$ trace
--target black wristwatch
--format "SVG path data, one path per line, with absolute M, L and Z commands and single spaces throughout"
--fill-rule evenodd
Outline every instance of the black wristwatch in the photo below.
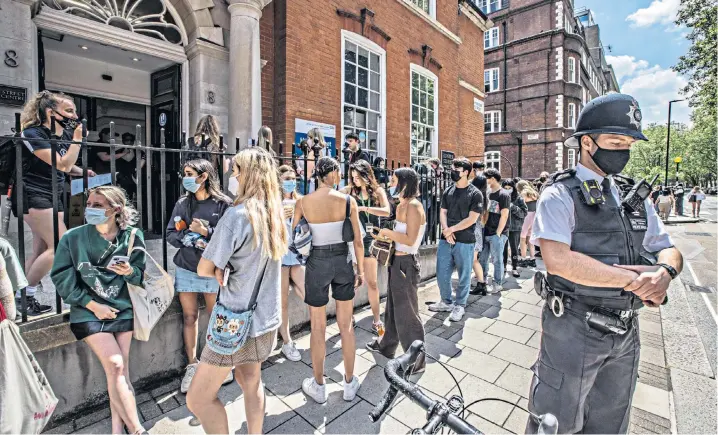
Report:
M 667 264 L 663 263 L 658 263 L 655 265 L 662 267 L 666 270 L 667 270 L 672 279 L 675 279 L 678 275 L 678 274 L 677 270 L 673 267 Z

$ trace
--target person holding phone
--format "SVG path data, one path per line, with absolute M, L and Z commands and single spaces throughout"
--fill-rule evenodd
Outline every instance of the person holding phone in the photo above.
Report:
M 357 255 L 357 274 L 354 271 L 347 243 L 353 243 L 356 253 L 364 252 L 357 202 L 352 198 L 335 190 L 341 178 L 338 161 L 329 157 L 322 157 L 317 163 L 314 174 L 320 183 L 318 189 L 298 200 L 295 208 L 293 227 L 297 226 L 303 217 L 308 222 L 312 235 L 312 247 L 306 264 L 305 301 L 310 307 L 311 336 L 310 343 L 313 377 L 305 378 L 301 386 L 304 393 L 318 403 L 325 403 L 328 399 L 324 377 L 324 366 L 326 354 L 326 327 L 327 319 L 326 306 L 329 301 L 329 288 L 336 303 L 337 324 L 340 330 L 344 368 L 344 400 L 351 401 L 355 398 L 360 386 L 358 377 L 354 375 L 354 364 L 356 356 L 354 329 L 352 323 L 354 290 L 361 286 L 364 280 L 364 256 Z M 343 232 L 347 218 L 352 226 L 353 242 L 346 242 Z
M 396 186 L 400 202 L 396 211 L 394 230 L 374 228 L 374 235 L 388 238 L 396 243 L 396 251 L 389 268 L 389 275 L 385 316 L 386 331 L 383 336 L 366 345 L 368 351 L 380 353 L 388 358 L 393 358 L 400 342 L 403 349 L 408 349 L 415 340 L 424 341 L 425 335 L 422 320 L 419 315 L 418 286 L 420 279 L 420 266 L 418 258 L 418 252 L 426 227 L 426 217 L 422 204 L 417 198 L 419 194 L 419 176 L 412 168 L 397 168 L 392 177 L 392 184 Z M 426 366 L 423 353 L 411 370 L 413 374 L 423 371 Z
M 350 185 L 345 188 L 343 192 L 351 195 L 357 202 L 360 222 L 365 230 L 364 243 L 364 267 L 367 286 L 368 298 L 373 316 L 372 332 L 378 335 L 383 334 L 384 325 L 381 320 L 380 313 L 380 296 L 377 278 L 378 272 L 378 264 L 376 259 L 372 257 L 369 251 L 372 241 L 372 232 L 374 228 L 381 228 L 381 217 L 389 217 L 391 211 L 385 191 L 380 187 L 375 178 L 372 168 L 366 160 L 360 160 L 350 165 Z
M 134 248 L 145 248 L 143 232 L 131 226 L 138 220 L 138 212 L 128 204 L 124 190 L 114 186 L 100 186 L 89 191 L 85 212 L 87 224 L 67 231 L 60 240 L 50 276 L 59 294 L 70 307 L 70 328 L 77 339 L 85 341 L 98 358 L 106 374 L 111 413 L 112 434 L 121 434 L 126 426 L 128 433 L 141 433 L 145 431 L 140 423 L 129 373 L 129 358 L 133 327 L 133 309 L 127 284 L 142 286 L 145 266 L 145 254 L 143 250 L 127 251 L 134 231 Z
M 283 341 L 282 352 L 288 360 L 296 362 L 301 360 L 301 354 L 292 340 L 289 328 L 289 292 L 290 282 L 298 297 L 304 302 L 305 296 L 305 268 L 300 262 L 295 254 L 288 250 L 282 258 L 282 291 L 281 298 L 282 322 L 279 332 Z M 283 165 L 278 168 L 282 191 L 282 201 L 284 217 L 287 224 L 287 230 L 291 235 L 291 226 L 296 202 L 301 196 L 297 191 L 297 174 L 291 166 Z
M 198 365 L 197 354 L 198 325 L 199 311 L 198 294 L 202 293 L 208 312 L 211 312 L 216 302 L 219 284 L 213 277 L 204 278 L 197 274 L 197 268 L 202 255 L 208 243 L 212 238 L 214 230 L 220 219 L 230 206 L 231 201 L 221 190 L 217 173 L 210 160 L 198 159 L 185 162 L 183 168 L 183 184 L 186 194 L 177 201 L 166 229 L 167 241 L 178 250 L 173 259 L 175 266 L 175 289 L 178 295 L 183 312 L 183 334 L 188 363 L 180 388 L 182 394 L 188 391 Z M 231 382 L 233 378 L 230 372 L 224 382 Z

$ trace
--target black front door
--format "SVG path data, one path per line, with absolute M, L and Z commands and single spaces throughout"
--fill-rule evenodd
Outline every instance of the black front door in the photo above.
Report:
M 181 149 L 181 129 L 180 122 L 181 68 L 179 64 L 154 73 L 151 77 L 151 140 L 150 144 L 154 147 L 159 148 L 161 143 L 161 133 L 164 129 L 165 147 L 169 149 Z M 152 154 L 151 165 L 152 188 L 150 195 L 153 228 L 158 234 L 167 223 L 162 221 L 162 206 L 166 211 L 165 219 L 170 219 L 169 214 L 178 198 L 181 184 L 180 180 L 179 153 L 165 153 L 165 167 L 166 175 L 165 180 L 160 180 L 162 159 L 161 154 L 156 152 Z M 166 189 L 166 204 L 161 204 L 161 192 L 162 188 Z

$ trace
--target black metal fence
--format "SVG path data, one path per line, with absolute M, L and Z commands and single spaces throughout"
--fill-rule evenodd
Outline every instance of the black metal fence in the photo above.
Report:
M 203 158 L 212 162 L 220 177 L 221 189 L 227 194 L 228 178 L 232 170 L 228 160 L 235 154 L 224 151 L 211 151 L 202 147 L 189 148 L 184 131 L 180 143 L 167 143 L 162 128 L 158 144 L 143 145 L 140 140 L 141 126 L 137 125 L 134 145 L 115 144 L 115 122 L 110 123 L 110 143 L 88 142 L 86 120 L 82 120 L 82 141 L 76 142 L 60 139 L 41 139 L 19 138 L 20 118 L 18 113 L 16 117 L 15 135 L 0 136 L 0 143 L 15 147 L 15 167 L 11 185 L 8 189 L 6 205 L 2 209 L 2 230 L 6 234 L 11 218 L 10 213 L 14 214 L 17 224 L 17 255 L 24 270 L 25 264 L 25 223 L 23 219 L 23 210 L 25 194 L 25 160 L 36 158 L 27 151 L 25 143 L 42 142 L 51 144 L 51 177 L 53 245 L 56 249 L 60 236 L 60 205 L 62 201 L 64 211 L 62 219 L 66 229 L 84 223 L 83 215 L 72 216 L 71 199 L 70 175 L 66 177 L 66 183 L 57 183 L 58 172 L 57 159 L 59 146 L 79 143 L 81 150 L 76 165 L 82 169 L 82 199 L 80 207 L 84 208 L 90 186 L 91 156 L 103 149 L 109 153 L 110 183 L 124 188 L 140 216 L 139 226 L 144 230 L 146 240 L 161 239 L 162 249 L 162 265 L 167 270 L 168 260 L 166 230 L 168 216 L 182 193 L 182 163 L 193 158 Z M 422 245 L 435 244 L 440 236 L 439 223 L 439 205 L 441 194 L 452 182 L 446 173 L 438 175 L 424 165 L 414 165 L 420 176 L 420 198 L 426 210 L 427 228 Z M 320 155 L 321 147 L 315 143 L 311 145 L 304 141 L 299 144 L 292 144 L 289 150 L 284 149 L 284 143 L 280 142 L 267 149 L 273 153 L 279 165 L 290 165 L 297 171 L 299 191 L 305 194 L 317 187 L 318 181 L 308 173 L 310 159 L 304 158 L 312 146 L 315 156 Z M 405 162 L 388 161 L 385 168 L 374 168 L 375 174 L 383 188 L 387 189 L 394 169 L 410 166 Z M 348 153 L 338 152 L 336 157 L 342 169 L 344 185 L 349 184 L 349 168 Z M 118 166 L 117 150 L 134 150 L 134 167 L 130 168 L 125 162 Z M 26 290 L 22 288 L 19 309 L 23 322 L 27 322 L 27 301 Z M 55 310 L 58 315 L 62 312 L 62 298 L 56 292 Z M 225 150 L 224 138 L 220 137 L 220 150 Z M 14 210 L 10 204 L 12 194 L 16 198 Z M 235 143 L 239 150 L 239 138 Z M 206 143 L 203 137 L 199 144 Z

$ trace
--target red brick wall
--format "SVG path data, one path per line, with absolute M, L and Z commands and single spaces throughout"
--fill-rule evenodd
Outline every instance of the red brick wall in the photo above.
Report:
M 272 74 L 263 70 L 263 118 L 275 131 L 275 141 L 282 140 L 289 145 L 293 141 L 295 117 L 336 125 L 338 136 L 342 136 L 341 79 L 342 58 L 341 47 L 341 30 L 345 29 L 361 35 L 361 24 L 351 19 L 337 16 L 337 8 L 359 15 L 363 6 L 375 12 L 374 23 L 392 38 L 388 42 L 366 25 L 365 36 L 386 50 L 386 116 L 385 121 L 387 159 L 409 162 L 410 125 L 410 63 L 422 65 L 421 57 L 407 53 L 410 48 L 420 51 L 423 44 L 433 47 L 432 56 L 443 66 L 425 65 L 439 78 L 439 149 L 451 150 L 460 154 L 481 154 L 483 145 L 483 116 L 473 110 L 473 94 L 458 85 L 460 77 L 479 88 L 483 88 L 483 32 L 467 19 L 458 16 L 458 5 L 452 1 L 438 1 L 437 17 L 442 24 L 461 36 L 463 43 L 461 47 L 396 1 L 380 0 L 318 0 L 298 1 L 275 0 L 270 4 L 272 8 L 273 39 L 264 30 L 270 23 L 267 7 L 262 18 L 262 60 L 273 52 Z M 265 98 L 264 94 L 273 92 L 273 98 Z
M 262 124 L 272 127 L 274 123 L 274 94 L 273 89 L 275 61 L 274 32 L 274 13 L 275 3 L 273 2 L 264 8 L 262 16 L 260 20 L 260 57 L 263 61 L 267 61 L 266 65 L 262 68 L 262 91 Z

